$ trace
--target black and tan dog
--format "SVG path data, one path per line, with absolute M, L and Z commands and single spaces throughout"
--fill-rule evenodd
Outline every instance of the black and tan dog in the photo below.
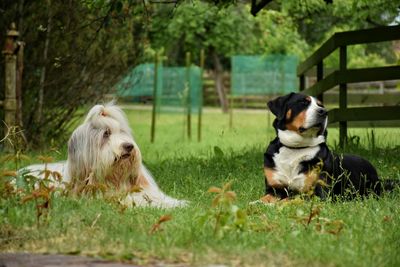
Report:
M 370 162 L 360 157 L 351 155 L 337 155 L 331 152 L 326 144 L 327 130 L 327 111 L 322 104 L 316 98 L 296 93 L 288 94 L 268 102 L 268 107 L 276 117 L 273 123 L 277 136 L 269 145 L 264 155 L 264 168 L 266 187 L 266 194 L 261 200 L 265 202 L 274 202 L 291 196 L 295 194 L 313 192 L 321 198 L 340 195 L 348 197 L 353 197 L 357 195 L 366 195 L 372 192 L 379 196 L 384 188 L 382 181 L 378 177 L 377 172 Z

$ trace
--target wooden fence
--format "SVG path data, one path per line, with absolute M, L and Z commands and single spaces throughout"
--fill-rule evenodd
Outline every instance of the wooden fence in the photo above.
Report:
M 387 41 L 400 40 L 400 26 L 389 26 L 371 29 L 336 33 L 329 39 L 316 51 L 298 67 L 297 74 L 300 80 L 300 90 L 306 94 L 316 96 L 321 100 L 323 99 L 323 93 L 339 85 L 339 107 L 329 111 L 329 123 L 339 122 L 340 132 L 340 145 L 343 146 L 347 137 L 347 121 L 354 121 L 394 120 L 400 120 L 400 105 L 386 106 L 348 108 L 348 103 L 347 84 L 352 83 L 400 79 L 400 66 L 390 66 L 369 68 L 351 69 L 347 69 L 347 46 L 352 45 Z M 324 77 L 324 61 L 335 49 L 339 49 L 339 69 Z M 305 88 L 305 78 L 306 72 L 316 65 L 317 70 L 317 83 L 308 88 Z

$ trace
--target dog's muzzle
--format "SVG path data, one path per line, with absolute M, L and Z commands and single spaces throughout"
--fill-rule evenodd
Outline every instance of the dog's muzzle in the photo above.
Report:
M 299 132 L 302 133 L 310 129 L 314 128 L 320 128 L 322 129 L 325 125 L 328 113 L 326 109 L 324 108 L 319 108 L 316 112 L 316 113 L 313 125 L 310 126 L 306 128 L 302 127 L 299 128 Z
M 123 151 L 120 157 L 120 159 L 126 159 L 130 157 L 131 157 L 132 153 L 132 152 L 134 149 L 134 145 L 131 143 L 125 142 L 127 143 L 123 143 L 122 146 Z

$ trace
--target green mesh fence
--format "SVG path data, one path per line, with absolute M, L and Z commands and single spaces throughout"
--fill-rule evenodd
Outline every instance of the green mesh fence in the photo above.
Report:
M 256 56 L 245 56 L 239 55 L 231 57 L 231 64 L 232 68 L 231 75 L 231 94 L 235 96 L 248 95 L 259 95 L 284 94 L 298 90 L 296 72 L 298 62 L 298 58 L 294 56 L 282 55 Z
M 116 87 L 118 96 L 123 97 L 134 97 L 149 96 L 147 97 L 153 96 L 154 74 L 154 64 L 141 64 L 136 67 L 127 74 L 122 80 L 117 83 Z
M 158 69 L 157 84 L 157 95 L 156 99 L 157 109 L 158 112 L 178 111 L 179 112 L 186 109 L 190 104 L 192 113 L 196 113 L 202 103 L 202 73 L 201 68 L 194 66 L 188 68 L 184 67 L 167 67 L 160 65 Z M 152 97 L 154 88 L 154 64 L 141 64 L 136 67 L 116 85 L 117 95 L 121 97 L 133 97 L 135 100 L 138 97 Z

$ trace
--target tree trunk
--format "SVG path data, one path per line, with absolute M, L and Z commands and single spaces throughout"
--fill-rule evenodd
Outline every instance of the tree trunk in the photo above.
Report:
M 46 68 L 48 56 L 49 45 L 51 30 L 52 25 L 51 4 L 51 0 L 47 0 L 48 6 L 48 15 L 46 31 L 46 36 L 44 49 L 43 54 L 43 63 L 40 80 L 39 89 L 38 104 L 37 121 L 40 128 L 40 126 L 42 121 L 43 113 L 43 105 L 44 91 L 44 87 L 46 76 Z
M 223 76 L 224 72 L 223 67 L 219 58 L 219 57 L 215 51 L 212 51 L 213 60 L 214 62 L 215 82 L 215 86 L 218 96 L 221 107 L 225 114 L 228 110 L 228 105 L 226 96 L 224 88 L 224 83 Z

